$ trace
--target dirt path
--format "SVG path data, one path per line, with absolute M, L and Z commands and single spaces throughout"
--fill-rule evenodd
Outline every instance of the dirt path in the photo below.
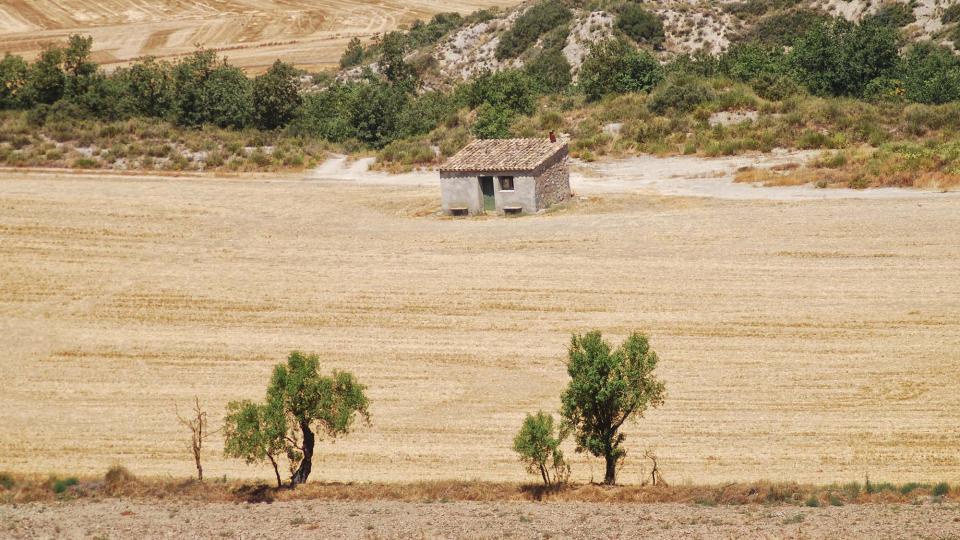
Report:
M 680 504 L 545 503 L 476 503 L 472 502 L 414 503 L 384 501 L 354 502 L 297 501 L 255 505 L 245 504 L 107 500 L 12 506 L 0 506 L 0 536 L 15 538 L 57 537 L 66 538 L 281 538 L 632 538 L 944 538 L 960 536 L 960 508 L 955 504 L 904 505 L 900 504 L 853 505 L 826 508 L 743 506 L 704 506 Z
M 793 163 L 803 164 L 819 152 L 814 151 L 783 151 L 769 154 L 708 158 L 692 156 L 676 156 L 668 157 L 642 156 L 616 160 L 604 160 L 592 163 L 573 161 L 571 169 L 571 189 L 581 195 L 624 193 L 649 193 L 668 196 L 701 197 L 734 200 L 763 200 L 778 201 L 844 199 L 927 198 L 959 195 L 918 190 L 891 188 L 862 190 L 844 189 L 818 189 L 810 185 L 782 187 L 764 187 L 746 183 L 734 183 L 734 175 L 740 167 L 769 168 L 778 165 Z M 439 186 L 438 173 L 432 169 L 392 175 L 368 170 L 374 158 L 367 158 L 351 161 L 337 155 L 307 175 L 312 180 L 337 180 L 357 183 L 408 186 Z

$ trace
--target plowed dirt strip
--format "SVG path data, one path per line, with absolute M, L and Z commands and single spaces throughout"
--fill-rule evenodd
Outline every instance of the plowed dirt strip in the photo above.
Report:
M 426 215 L 438 205 L 436 187 L 379 186 L 291 179 L 175 179 L 7 173 L 0 181 L 0 406 L 0 470 L 102 474 L 112 463 L 124 463 L 137 474 L 191 474 L 187 441 L 173 414 L 198 396 L 217 423 L 228 400 L 261 397 L 272 366 L 295 348 L 321 353 L 326 368 L 350 368 L 370 387 L 373 425 L 338 443 L 320 442 L 317 477 L 330 480 L 521 479 L 525 477 L 509 446 L 525 412 L 556 409 L 565 377 L 562 361 L 570 333 L 599 327 L 616 340 L 635 328 L 647 331 L 661 357 L 667 404 L 627 430 L 629 454 L 621 480 L 636 483 L 643 477 L 642 449 L 655 448 L 667 481 L 706 483 L 766 478 L 824 483 L 846 480 L 959 481 L 960 363 L 960 200 L 955 198 L 799 201 L 741 201 L 607 194 L 558 212 L 517 219 L 448 220 Z M 220 441 L 212 441 L 206 459 L 208 476 L 269 478 L 270 471 L 221 458 Z M 573 474 L 582 481 L 600 477 L 600 464 L 576 454 Z
M 120 537 L 155 538 L 184 537 L 219 538 L 536 538 L 722 538 L 741 539 L 776 538 L 953 538 L 960 535 L 960 513 L 956 504 L 927 504 L 923 505 L 875 504 L 822 508 L 743 506 L 705 506 L 674 504 L 558 503 L 473 503 L 327 502 L 305 501 L 252 505 L 205 503 L 118 501 L 84 502 L 0 506 L 0 521 L 6 525 L 3 534 L 13 538 L 59 537 L 63 538 Z

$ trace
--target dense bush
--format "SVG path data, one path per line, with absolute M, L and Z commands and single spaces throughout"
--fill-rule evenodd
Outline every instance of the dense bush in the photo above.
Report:
M 9 109 L 18 108 L 23 105 L 24 98 L 23 94 L 29 71 L 29 66 L 21 57 L 11 55 L 7 52 L 4 57 L 0 62 L 0 109 Z
M 476 117 L 472 130 L 474 135 L 480 139 L 501 139 L 510 137 L 510 127 L 513 115 L 509 109 L 492 105 L 488 103 L 483 103 L 477 108 Z
M 256 77 L 253 82 L 252 91 L 252 104 L 254 124 L 260 129 L 275 129 L 287 125 L 294 117 L 302 102 L 299 90 L 298 78 L 299 72 L 292 66 L 277 60 L 265 74 Z
M 839 18 L 831 22 L 817 24 L 795 42 L 788 57 L 799 81 L 816 95 L 838 95 L 861 96 L 868 83 L 876 78 L 887 74 L 898 62 L 897 38 L 895 30 L 887 26 L 872 23 L 854 24 Z
M 631 3 L 623 7 L 618 14 L 615 21 L 615 27 L 638 43 L 648 43 L 654 45 L 660 45 L 665 38 L 663 24 L 658 16 L 648 11 L 639 5 Z
M 552 0 L 542 0 L 528 9 L 516 19 L 512 27 L 501 35 L 495 53 L 497 60 L 503 60 L 517 57 L 525 51 L 532 45 L 545 33 L 568 22 L 573 16 L 571 11 L 560 2 Z
M 353 67 L 358 65 L 363 61 L 364 55 L 364 48 L 359 38 L 354 36 L 349 42 L 340 59 L 339 64 L 342 69 Z
M 568 88 L 572 82 L 571 67 L 565 55 L 558 49 L 552 48 L 542 52 L 525 66 L 525 71 L 536 86 L 538 91 L 545 94 L 562 92 Z
M 956 22 L 960 22 L 960 4 L 954 4 L 947 7 L 944 11 L 942 15 L 941 20 L 943 24 L 950 24 Z
M 651 90 L 663 77 L 663 71 L 656 59 L 644 51 L 640 51 L 620 40 L 606 40 L 594 44 L 581 66 L 579 85 L 589 100 L 596 100 L 606 95 Z
M 789 10 L 773 13 L 762 18 L 747 32 L 741 37 L 740 41 L 755 41 L 772 45 L 788 45 L 816 25 L 830 20 L 829 16 L 821 11 L 808 9 L 793 9 Z
M 948 49 L 925 42 L 913 45 L 905 53 L 896 71 L 902 80 L 906 98 L 911 101 L 930 104 L 938 104 L 960 100 L 960 58 Z
M 664 114 L 671 110 L 682 113 L 691 111 L 699 105 L 714 99 L 715 95 L 713 89 L 704 81 L 695 77 L 682 75 L 669 78 L 651 93 L 647 105 L 650 110 L 658 114 Z
M 893 28 L 899 28 L 910 24 L 916 21 L 912 5 L 910 4 L 895 2 L 890 2 L 883 5 L 874 13 L 864 18 L 865 23 L 866 22 L 889 26 Z
M 724 4 L 723 8 L 726 12 L 741 18 L 759 17 L 769 12 L 793 7 L 800 3 L 800 0 L 744 0 L 746 1 L 735 2 Z
M 718 60 L 719 71 L 737 81 L 748 82 L 765 75 L 779 75 L 786 72 L 786 59 L 781 47 L 769 46 L 756 42 L 733 44 Z
M 535 83 L 528 75 L 521 71 L 515 70 L 506 70 L 495 73 L 485 72 L 479 76 L 470 84 L 465 89 L 467 104 L 474 109 L 485 103 L 495 107 L 526 115 L 532 114 L 535 109 L 537 95 Z

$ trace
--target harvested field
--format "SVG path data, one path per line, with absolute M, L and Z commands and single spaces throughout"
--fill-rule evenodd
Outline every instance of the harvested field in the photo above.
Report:
M 656 538 L 950 538 L 960 534 L 956 504 L 922 505 L 872 505 L 819 508 L 740 506 L 711 507 L 679 504 L 626 505 L 610 503 L 572 503 L 456 502 L 436 503 L 372 502 L 327 502 L 305 501 L 252 505 L 209 503 L 199 506 L 188 502 L 111 500 L 47 505 L 0 506 L 0 520 L 9 524 L 6 533 L 17 539 L 50 536 L 70 538 L 110 537 L 165 538 L 169 537 L 244 538 L 304 537 L 321 538 Z
M 391 481 L 450 478 L 517 481 L 526 478 L 509 447 L 525 411 L 555 410 L 565 379 L 562 360 L 570 332 L 600 328 L 616 340 L 635 328 L 647 331 L 663 362 L 658 371 L 669 389 L 666 405 L 629 428 L 623 482 L 639 483 L 643 475 L 642 449 L 655 448 L 668 482 L 720 483 L 764 478 L 819 483 L 860 480 L 957 482 L 960 414 L 960 199 L 954 197 L 765 201 L 606 193 L 545 215 L 512 219 L 449 220 L 429 215 L 438 206 L 437 186 L 384 186 L 278 177 L 238 178 L 164 178 L 4 172 L 0 184 L 0 362 L 3 470 L 98 475 L 119 461 L 140 475 L 191 475 L 186 435 L 175 420 L 174 403 L 187 408 L 196 393 L 217 421 L 229 400 L 262 396 L 271 367 L 294 348 L 319 352 L 329 368 L 350 368 L 369 386 L 373 424 L 334 444 L 319 442 L 316 480 Z M 221 458 L 216 438 L 206 456 L 206 475 L 270 479 L 272 471 Z M 601 463 L 576 455 L 573 474 L 579 482 L 602 477 Z
M 339 0 L 320 2 L 301 0 L 227 0 L 209 3 L 186 2 L 171 0 L 113 0 L 98 2 L 75 0 L 17 1 L 0 4 L 0 52 L 8 51 L 31 58 L 48 43 L 64 41 L 71 32 L 88 34 L 94 37 L 94 60 L 105 65 L 119 65 L 145 55 L 173 57 L 191 52 L 197 44 L 219 50 L 235 64 L 254 72 L 264 71 L 277 57 L 308 70 L 335 65 L 351 37 L 368 38 L 442 11 L 468 13 L 481 8 L 516 3 L 508 0 L 461 0 L 440 3 L 433 0 L 368 2 L 359 0 Z

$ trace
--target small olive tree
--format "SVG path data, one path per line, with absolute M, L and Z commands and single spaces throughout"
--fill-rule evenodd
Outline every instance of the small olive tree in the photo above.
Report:
M 656 353 L 650 349 L 647 336 L 634 332 L 614 351 L 597 330 L 582 335 L 573 334 L 569 348 L 567 367 L 571 380 L 561 396 L 563 418 L 569 427 L 573 429 L 578 452 L 586 451 L 595 456 L 605 458 L 605 484 L 615 484 L 617 465 L 627 453 L 621 446 L 625 438 L 619 429 L 631 417 L 640 418 L 648 407 L 657 407 L 664 402 L 665 386 L 653 373 L 658 361 Z
M 565 483 L 569 476 L 570 469 L 559 446 L 569 433 L 562 429 L 557 433 L 552 415 L 539 411 L 536 415 L 528 414 L 525 419 L 519 432 L 514 439 L 513 448 L 530 474 L 539 474 L 546 486 L 557 486 Z
M 275 366 L 268 389 L 265 403 L 233 402 L 228 406 L 228 415 L 225 421 L 225 450 L 228 456 L 237 457 L 253 463 L 269 460 L 280 483 L 277 463 L 279 455 L 286 455 L 291 471 L 290 487 L 307 482 L 311 471 L 317 432 L 332 439 L 348 434 L 358 416 L 369 423 L 368 400 L 365 393 L 366 387 L 358 382 L 351 373 L 335 370 L 330 377 L 319 373 L 319 356 L 293 351 L 285 363 Z
M 267 404 L 259 404 L 248 400 L 231 402 L 228 405 L 228 412 L 224 423 L 225 443 L 224 452 L 226 456 L 245 460 L 247 464 L 261 463 L 268 460 L 274 471 L 278 487 L 283 486 L 279 471 L 279 461 L 286 449 L 286 421 L 283 411 L 278 407 Z

